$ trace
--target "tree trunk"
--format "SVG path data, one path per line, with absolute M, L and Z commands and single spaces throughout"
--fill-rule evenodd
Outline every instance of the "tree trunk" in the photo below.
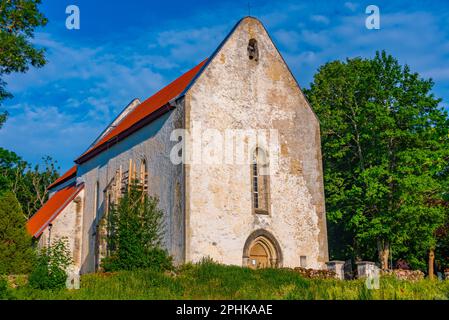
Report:
M 429 252 L 428 267 L 428 271 L 429 279 L 433 280 L 434 278 L 434 269 L 435 253 L 433 247 Z
M 389 268 L 388 264 L 389 260 L 390 250 L 390 246 L 389 241 L 385 240 L 378 240 L 378 248 L 379 260 L 381 265 L 381 269 L 384 270 L 388 270 Z

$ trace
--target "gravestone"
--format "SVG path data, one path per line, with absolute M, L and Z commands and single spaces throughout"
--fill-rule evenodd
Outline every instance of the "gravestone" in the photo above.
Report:
M 379 268 L 374 262 L 366 261 L 361 261 L 356 263 L 357 267 L 357 277 L 360 278 L 373 277 L 377 277 L 379 274 L 380 269 Z
M 353 271 L 352 268 L 352 260 L 350 259 L 348 260 L 346 260 L 344 266 L 344 279 L 352 280 L 354 277 Z
M 73 268 L 69 268 L 67 272 L 67 276 L 66 285 L 67 289 L 72 290 L 79 290 L 80 288 L 80 274 Z
M 336 274 L 336 278 L 343 280 L 345 279 L 345 273 L 344 268 L 345 262 L 343 261 L 330 261 L 326 263 L 327 265 L 328 270 L 333 272 Z

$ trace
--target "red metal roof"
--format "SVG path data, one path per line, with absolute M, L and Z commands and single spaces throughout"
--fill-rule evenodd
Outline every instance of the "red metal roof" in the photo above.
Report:
M 26 226 L 27 230 L 32 236 L 36 238 L 40 236 L 48 225 L 64 210 L 67 206 L 79 193 L 84 187 L 84 185 L 75 186 L 75 183 L 56 192 L 44 205 L 34 216 L 29 219 Z
M 207 61 L 206 59 L 194 68 L 184 74 L 139 105 L 132 111 L 113 129 L 74 162 L 82 163 L 88 160 L 137 130 L 148 124 L 169 110 L 170 108 L 166 108 L 170 101 L 182 94 L 199 73 Z M 56 192 L 34 216 L 27 221 L 27 229 L 30 234 L 36 238 L 40 236 L 45 229 L 67 206 L 78 194 L 84 188 L 84 184 L 77 187 L 74 183 Z M 76 177 L 77 171 L 76 165 L 68 171 L 49 186 L 49 190 Z
M 74 162 L 83 163 L 135 131 L 154 120 L 152 119 L 148 123 L 143 121 L 148 118 L 155 118 L 165 113 L 161 110 L 172 100 L 176 98 L 188 87 L 191 82 L 197 75 L 207 61 L 207 58 L 198 65 L 178 78 L 174 81 L 152 96 L 138 106 L 131 112 L 112 130 L 107 134 L 91 148 Z
M 50 185 L 47 189 L 51 189 L 75 177 L 76 177 L 77 170 L 77 166 L 74 166 L 65 173 L 59 178 Z

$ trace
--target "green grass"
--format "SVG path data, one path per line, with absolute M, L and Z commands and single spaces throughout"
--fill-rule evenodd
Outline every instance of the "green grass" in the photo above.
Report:
M 401 281 L 390 277 L 383 277 L 380 282 L 380 290 L 368 290 L 363 280 L 346 281 L 332 280 L 305 279 L 293 271 L 268 269 L 262 270 L 252 270 L 245 268 L 218 265 L 211 263 L 204 263 L 199 265 L 187 265 L 182 267 L 174 273 L 170 274 L 144 270 L 111 274 L 98 274 L 86 275 L 82 277 L 82 289 L 74 291 L 67 290 L 49 291 L 34 290 L 25 285 L 8 290 L 8 299 L 41 299 L 64 300 L 68 299 L 83 300 L 117 300 L 124 299 L 128 300 L 207 299 L 246 299 L 255 300 L 259 299 L 328 300 L 405 299 L 449 299 L 449 281 L 444 282 L 424 280 L 416 282 Z

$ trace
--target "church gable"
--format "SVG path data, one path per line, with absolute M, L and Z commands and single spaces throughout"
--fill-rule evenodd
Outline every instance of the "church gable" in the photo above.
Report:
M 209 79 L 212 85 L 216 84 L 227 88 L 228 95 L 235 94 L 240 95 L 244 90 L 240 87 L 235 85 L 236 81 L 243 80 L 243 85 L 248 86 L 259 86 L 265 80 L 276 84 L 280 87 L 288 87 L 289 91 L 282 95 L 282 93 L 273 91 L 267 92 L 266 98 L 269 104 L 275 100 L 281 101 L 286 98 L 293 96 L 298 96 L 301 100 L 303 107 L 314 116 L 316 122 L 318 122 L 317 117 L 306 99 L 297 81 L 264 26 L 258 19 L 251 17 L 246 17 L 238 22 L 231 32 L 227 36 L 208 60 L 202 71 L 200 72 L 185 91 L 185 95 L 196 90 L 204 90 L 198 87 L 205 86 Z M 225 75 L 233 75 L 240 76 L 238 80 L 236 77 L 228 77 Z M 223 76 L 216 80 L 218 74 Z M 262 99 L 259 103 L 265 103 Z
M 309 267 L 322 268 L 327 260 L 327 239 L 319 123 L 291 72 L 262 24 L 256 18 L 248 17 L 240 21 L 210 59 L 202 72 L 187 91 L 185 97 L 185 127 L 192 132 L 199 130 L 214 130 L 224 137 L 229 129 L 237 135 L 239 130 L 263 130 L 268 136 L 275 135 L 278 142 L 275 150 L 264 150 L 270 162 L 269 177 L 262 180 L 258 172 L 261 167 L 255 168 L 248 164 L 236 164 L 235 153 L 230 163 L 221 157 L 222 166 L 197 161 L 195 150 L 186 153 L 193 156 L 192 163 L 186 167 L 187 258 L 195 261 L 206 253 L 217 259 L 224 259 L 224 263 L 234 263 L 240 259 L 246 264 L 253 251 L 261 251 L 265 247 L 267 252 L 277 251 L 269 257 L 286 266 L 298 266 L 302 257 Z M 251 235 L 260 233 L 271 235 L 260 239 Z M 201 141 L 202 150 L 208 149 L 208 142 Z M 254 147 L 247 144 L 246 151 L 249 156 Z M 248 243 L 246 254 L 241 250 Z

